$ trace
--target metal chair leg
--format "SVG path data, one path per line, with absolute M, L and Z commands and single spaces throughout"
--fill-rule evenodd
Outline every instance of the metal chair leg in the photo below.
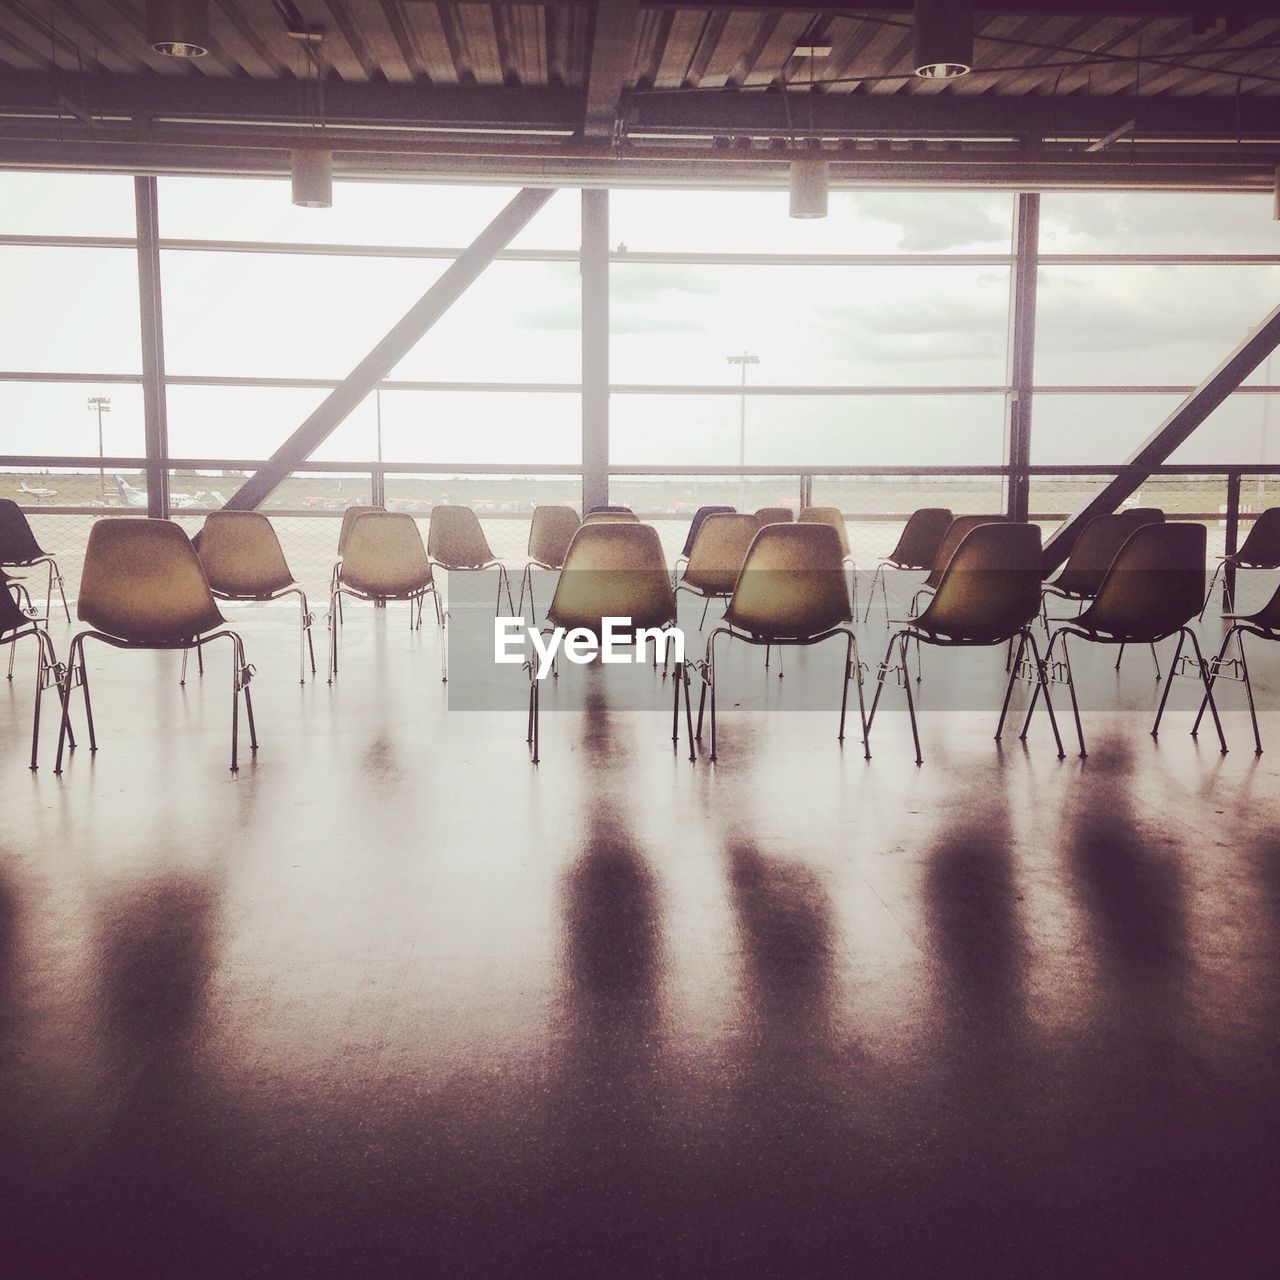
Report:
M 904 682 L 916 756 L 916 762 L 918 766 L 923 764 L 913 695 L 909 676 Z M 905 673 L 908 654 L 909 638 L 903 633 L 903 638 L 901 646 L 904 671 Z
M 1057 749 L 1058 758 L 1063 760 L 1065 753 L 1055 713 L 1051 700 L 1047 661 L 1042 660 L 1035 637 L 1028 628 L 1027 635 L 1037 673 L 1037 690 L 1042 689 Z M 1025 741 L 1027 729 L 1025 724 L 1019 739 Z
M 867 740 L 867 747 L 869 752 L 869 735 L 877 712 L 890 659 L 894 646 L 905 632 L 899 631 L 891 637 L 887 647 L 884 660 L 880 665 L 877 672 L 877 681 L 870 711 L 866 718 L 864 733 Z
M 1188 628 L 1183 628 L 1184 632 L 1191 640 L 1200 676 L 1220 744 L 1221 754 L 1227 754 L 1228 748 L 1212 691 L 1212 682 L 1210 678 L 1208 665 L 1204 660 L 1196 635 Z
M 1027 644 L 1029 632 L 1025 630 L 1019 634 L 1016 657 L 1006 663 L 1006 669 L 1010 674 L 1007 682 L 1001 710 L 994 736 L 997 741 L 1001 738 L 1007 715 L 1014 687 L 1018 677 L 1018 667 L 1022 660 Z M 1009 643 L 1012 644 L 1012 636 Z
M 1173 682 L 1171 678 L 1165 684 L 1151 732 L 1152 738 L 1158 738 L 1159 728 Z M 1176 672 L 1186 637 L 1190 633 L 1184 627 L 1179 633 L 1179 638 L 1170 668 L 1171 672 Z

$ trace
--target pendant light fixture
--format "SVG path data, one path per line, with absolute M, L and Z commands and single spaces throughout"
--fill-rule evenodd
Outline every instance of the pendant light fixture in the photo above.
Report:
M 146 40 L 152 50 L 166 56 L 191 59 L 206 56 L 209 50 L 209 0 L 146 0 Z
M 333 154 L 329 150 L 310 147 L 294 148 L 291 153 L 292 203 L 297 206 L 308 208 L 330 208 L 333 202 Z
M 817 152 L 793 155 L 789 172 L 790 216 L 797 219 L 814 219 L 826 217 L 828 213 L 829 165 L 825 157 Z
M 945 79 L 963 76 L 973 68 L 973 0 L 914 0 L 913 11 L 914 24 L 913 63 L 914 72 L 918 77 Z

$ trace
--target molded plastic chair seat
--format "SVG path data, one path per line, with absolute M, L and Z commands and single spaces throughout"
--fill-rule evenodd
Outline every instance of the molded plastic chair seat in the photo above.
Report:
M 754 512 L 754 516 L 760 526 L 778 523 L 791 523 L 794 519 L 794 514 L 790 508 L 777 506 L 779 507 L 763 507 Z
M 536 605 L 533 598 L 533 568 L 558 571 L 562 568 L 569 545 L 581 524 L 576 511 L 566 506 L 542 505 L 535 508 L 531 519 L 526 563 L 522 572 L 519 600 L 517 611 L 522 617 L 526 590 L 529 596 L 533 618 L 536 623 Z
M 506 567 L 494 557 L 475 512 L 469 507 L 453 505 L 438 505 L 432 509 L 428 536 L 427 553 L 433 564 L 450 572 L 463 572 L 496 570 L 498 577 L 497 604 L 494 609 L 499 608 L 504 587 L 510 615 L 515 613 Z
M 1095 597 L 1116 556 L 1135 530 L 1149 524 L 1163 523 L 1163 513 L 1153 509 L 1131 509 L 1113 514 L 1100 515 L 1089 522 L 1081 532 L 1058 576 L 1045 584 L 1043 590 L 1047 593 L 1070 599 L 1089 600 Z
M 639 518 L 635 513 L 625 509 L 607 510 L 596 509 L 587 513 L 582 521 L 583 525 L 605 524 L 612 523 L 641 523 Z
M 1047 672 L 1030 626 L 1039 614 L 1042 554 L 1039 526 L 1023 523 L 999 522 L 971 527 L 953 551 L 926 610 L 918 617 L 903 623 L 891 638 L 884 659 L 878 668 L 876 689 L 867 723 L 868 738 L 875 717 L 895 646 L 900 650 L 900 664 L 910 717 L 917 764 L 923 763 L 908 665 L 907 646 L 912 641 L 942 647 L 993 647 L 1019 639 L 994 737 L 1001 738 L 1014 685 L 1021 673 L 1021 662 L 1027 647 L 1031 647 L 1036 694 L 1044 693 L 1060 759 L 1064 755 L 1050 696 Z M 1029 712 L 1020 737 L 1025 740 L 1031 717 Z
M 751 545 L 760 530 L 754 516 L 718 511 L 707 516 L 701 523 L 698 535 L 692 546 L 680 585 L 701 595 L 709 597 L 725 597 L 731 595 Z
M 60 772 L 64 739 L 69 729 L 71 688 L 78 683 L 82 686 L 91 750 L 97 750 L 84 651 L 85 639 L 94 638 L 121 649 L 190 649 L 224 637 L 231 641 L 233 653 L 232 772 L 238 768 L 239 695 L 244 694 L 253 750 L 257 745 L 249 683 L 252 671 L 245 660 L 242 640 L 235 632 L 227 630 L 194 547 L 181 527 L 172 521 L 137 518 L 101 519 L 94 523 L 87 546 L 78 601 L 78 617 L 92 629 L 78 633 L 71 644 L 62 693 L 63 714 L 55 772 Z
M 897 543 L 888 556 L 881 559 L 873 575 L 864 620 L 868 620 L 878 581 L 885 607 L 886 625 L 888 625 L 889 605 L 885 571 L 892 569 L 903 571 L 931 571 L 937 559 L 939 547 L 953 520 L 952 511 L 944 508 L 921 508 L 912 513 L 902 531 Z
M 709 515 L 722 514 L 733 514 L 737 512 L 733 506 L 717 505 L 706 505 L 698 508 L 693 517 L 679 559 L 687 559 L 692 551 L 703 523 Z
M 1234 554 L 1220 557 L 1210 581 L 1201 615 L 1207 607 L 1219 576 L 1228 570 L 1272 570 L 1280 568 L 1280 508 L 1272 507 L 1261 512 L 1250 528 L 1244 540 Z M 1235 605 L 1229 591 L 1225 602 L 1228 613 Z
M 0 567 L 33 568 L 43 564 L 46 568 L 47 583 L 46 606 L 43 617 L 44 623 L 49 621 L 53 585 L 58 586 L 67 621 L 70 622 L 70 613 L 65 594 L 64 582 L 55 557 L 42 549 L 22 508 L 13 499 L 0 499 Z

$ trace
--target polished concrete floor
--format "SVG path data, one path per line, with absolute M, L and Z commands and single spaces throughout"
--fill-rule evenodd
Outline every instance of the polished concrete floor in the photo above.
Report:
M 587 712 L 543 715 L 543 765 L 529 766 L 520 714 L 446 712 L 432 633 L 408 634 L 399 613 L 349 612 L 340 682 L 297 687 L 290 613 L 237 610 L 250 652 L 262 748 L 235 778 L 228 771 L 226 654 L 180 690 L 175 657 L 92 651 L 100 751 L 78 750 L 61 778 L 25 770 L 28 678 L 0 691 L 0 1274 L 13 1277 L 362 1276 L 521 1277 L 1272 1276 L 1280 1235 L 1280 715 L 1263 716 L 1275 751 L 1255 759 L 1234 690 L 1225 758 L 1179 707 L 1157 743 L 1149 737 L 1150 667 L 1126 660 L 1118 711 L 1088 710 L 1091 757 L 1056 759 L 1044 724 L 996 749 L 988 713 L 926 712 L 923 768 L 914 767 L 900 709 L 878 726 L 875 758 L 836 745 L 832 717 L 773 706 L 766 714 L 725 705 L 723 759 L 694 765 L 671 749 L 665 697 L 653 714 L 610 709 L 610 674 L 579 670 Z M 754 653 L 736 667 L 742 691 L 765 681 Z

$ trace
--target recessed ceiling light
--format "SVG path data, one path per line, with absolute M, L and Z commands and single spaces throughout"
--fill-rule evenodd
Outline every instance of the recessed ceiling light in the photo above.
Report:
M 203 57 L 209 52 L 209 0 L 146 0 L 146 40 L 151 49 L 166 56 L 189 59 Z

